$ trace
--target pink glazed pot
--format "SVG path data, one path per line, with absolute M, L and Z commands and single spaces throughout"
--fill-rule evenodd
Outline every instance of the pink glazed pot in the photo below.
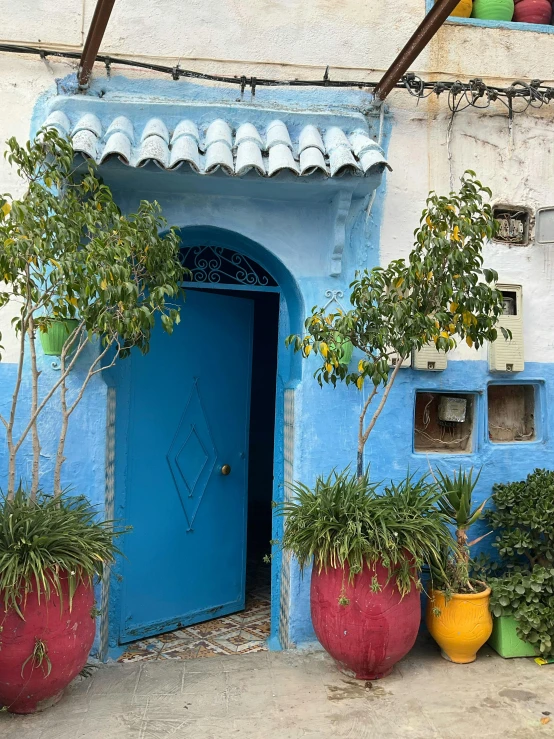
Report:
M 513 20 L 518 22 L 522 22 L 534 24 L 542 24 L 549 25 L 552 17 L 552 4 L 550 0 L 515 0 L 515 8 Z

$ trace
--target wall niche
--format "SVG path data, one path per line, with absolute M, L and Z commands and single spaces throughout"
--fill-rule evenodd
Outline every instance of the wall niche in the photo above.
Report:
M 473 435 L 475 398 L 473 394 L 426 391 L 418 391 L 416 395 L 413 446 L 415 452 L 422 453 L 463 454 L 471 452 L 473 446 L 472 439 Z
M 535 415 L 535 386 L 530 384 L 493 384 L 488 386 L 488 428 L 489 440 L 494 443 L 506 443 L 532 441 L 536 438 Z

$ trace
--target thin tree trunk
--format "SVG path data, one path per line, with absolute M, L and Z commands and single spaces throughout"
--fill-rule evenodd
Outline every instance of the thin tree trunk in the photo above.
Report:
M 55 497 L 59 497 L 62 493 L 61 480 L 61 474 L 62 466 L 65 460 L 64 451 L 69 421 L 70 417 L 80 402 L 88 384 L 94 375 L 107 369 L 113 366 L 119 354 L 119 349 L 116 353 L 114 357 L 108 365 L 102 368 L 101 364 L 102 360 L 106 355 L 114 342 L 110 342 L 102 351 L 94 361 L 90 367 L 78 393 L 72 404 L 68 407 L 67 398 L 67 388 L 65 380 L 68 372 L 64 373 L 64 378 L 60 386 L 60 399 L 62 415 L 62 422 L 56 457 L 54 473 L 54 493 Z M 62 354 L 62 373 L 64 371 L 65 361 L 65 356 Z
M 374 385 L 372 390 L 365 402 L 359 419 L 358 434 L 357 463 L 357 475 L 358 479 L 363 478 L 363 460 L 364 442 L 363 438 L 364 434 L 364 421 L 370 404 L 377 392 L 377 386 Z
M 61 468 L 65 460 L 64 449 L 66 439 L 69 417 L 67 410 L 67 394 L 66 375 L 64 374 L 60 387 L 60 401 L 62 420 L 59 439 L 58 443 L 54 473 L 54 496 L 58 497 L 62 494 L 61 481 Z M 61 372 L 65 373 L 65 357 L 61 357 Z
M 15 422 L 18 399 L 22 381 L 23 373 L 23 367 L 25 352 L 25 340 L 28 322 L 27 319 L 27 311 L 21 315 L 20 349 L 17 369 L 16 382 L 13 394 L 9 419 L 6 428 L 6 436 L 8 451 L 8 469 L 7 492 L 8 500 L 13 500 L 15 493 L 16 461 L 17 453 L 19 446 L 15 445 L 13 439 L 13 433 Z
M 28 333 L 31 364 L 32 392 L 31 403 L 31 415 L 35 418 L 31 429 L 32 437 L 33 458 L 32 469 L 32 477 L 30 495 L 32 501 L 36 500 L 39 487 L 40 463 L 40 457 L 41 449 L 38 428 L 38 416 L 35 414 L 38 407 L 38 385 L 40 374 L 37 365 L 35 325 L 32 311 L 29 317 Z
M 31 429 L 33 423 L 38 417 L 46 405 L 55 393 L 74 366 L 78 358 L 84 349 L 88 340 L 86 338 L 83 343 L 80 343 L 65 370 L 43 398 L 34 414 L 32 414 L 24 430 L 13 448 L 15 454 L 18 451 Z M 79 326 L 75 331 L 80 331 L 83 326 Z
M 363 475 L 363 456 L 365 445 L 370 433 L 374 427 L 377 420 L 383 409 L 391 389 L 404 359 L 405 358 L 400 356 L 387 383 L 379 404 L 366 430 L 363 430 L 364 419 L 371 401 L 375 395 L 377 390 L 377 386 L 375 386 L 365 403 L 360 418 L 358 443 L 357 466 L 357 474 L 360 479 Z

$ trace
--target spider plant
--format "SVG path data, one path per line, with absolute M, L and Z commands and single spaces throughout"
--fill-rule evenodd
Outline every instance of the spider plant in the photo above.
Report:
M 457 546 L 444 549 L 440 558 L 443 575 L 436 571 L 437 578 L 442 587 L 449 592 L 466 593 L 476 592 L 471 576 L 471 566 L 470 547 L 477 543 L 487 536 L 489 532 L 471 541 L 468 541 L 468 529 L 481 518 L 487 500 L 472 509 L 472 499 L 474 490 L 478 482 L 481 472 L 474 477 L 473 467 L 467 472 L 461 467 L 451 475 L 437 468 L 436 479 L 441 495 L 438 504 L 443 514 L 455 528 Z
M 302 568 L 313 563 L 320 569 L 348 567 L 350 580 L 366 565 L 379 561 L 387 568 L 390 578 L 394 578 L 401 594 L 405 595 L 418 580 L 421 567 L 440 552 L 449 542 L 451 538 L 444 516 L 437 506 L 440 495 L 435 484 L 429 481 L 427 475 L 419 479 L 409 474 L 400 482 L 383 486 L 370 482 L 368 472 L 359 477 L 347 469 L 341 472 L 333 471 L 326 477 L 318 476 L 313 489 L 301 483 L 292 484 L 293 499 L 281 505 L 281 512 L 286 518 L 282 547 L 293 552 Z
M 4 498 L 0 503 L 0 591 L 5 611 L 12 608 L 23 618 L 22 608 L 27 594 L 34 590 L 39 599 L 43 596 L 48 598 L 52 591 L 62 599 L 62 581 L 67 578 L 70 605 L 76 589 L 81 582 L 90 582 L 94 577 L 102 574 L 103 566 L 114 561 L 114 555 L 118 552 L 113 538 L 123 532 L 114 531 L 111 522 L 99 522 L 95 510 L 84 497 L 71 497 L 67 494 L 55 498 L 39 493 L 35 501 L 20 486 L 12 499 Z

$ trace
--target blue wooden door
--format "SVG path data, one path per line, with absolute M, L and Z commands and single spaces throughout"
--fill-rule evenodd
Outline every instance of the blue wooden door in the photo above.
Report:
M 166 631 L 244 609 L 245 587 L 248 439 L 252 350 L 253 301 L 189 289 L 181 313 L 181 322 L 169 337 L 160 328 L 153 333 L 150 353 L 129 358 L 130 405 L 128 413 L 126 491 L 126 523 L 134 528 L 124 539 L 121 642 Z

